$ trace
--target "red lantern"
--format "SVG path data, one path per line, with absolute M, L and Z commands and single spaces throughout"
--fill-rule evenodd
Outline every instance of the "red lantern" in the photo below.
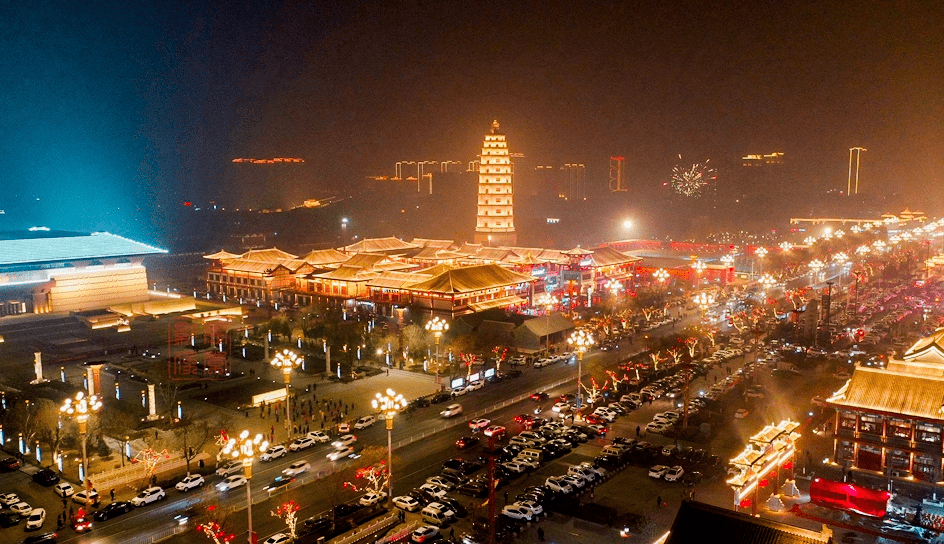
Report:
M 750 508 L 752 503 L 750 499 L 744 499 L 740 501 L 739 505 L 740 507 L 745 509 Z
M 783 469 L 785 470 L 789 470 L 793 468 L 793 462 L 791 461 L 786 461 L 782 466 Z
M 765 488 L 768 486 L 769 482 L 769 480 L 765 478 L 766 479 L 763 479 L 759 480 L 758 484 L 761 488 Z

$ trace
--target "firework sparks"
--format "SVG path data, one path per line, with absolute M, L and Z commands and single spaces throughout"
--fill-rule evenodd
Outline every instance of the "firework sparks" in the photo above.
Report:
M 678 165 L 673 168 L 671 180 L 671 185 L 678 194 L 689 197 L 697 197 L 701 196 L 703 189 L 712 181 L 717 179 L 716 171 L 707 161 L 693 164 L 689 167 Z

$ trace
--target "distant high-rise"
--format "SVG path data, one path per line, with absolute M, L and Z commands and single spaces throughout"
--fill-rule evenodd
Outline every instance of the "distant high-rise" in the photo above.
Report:
M 759 167 L 768 166 L 783 165 L 785 156 L 781 151 L 768 154 L 750 154 L 742 157 L 742 167 Z
M 479 174 L 477 220 L 474 242 L 496 246 L 516 246 L 513 206 L 512 165 L 506 139 L 497 121 L 493 121 L 491 130 L 485 137 L 480 159 Z
M 562 184 L 558 196 L 563 199 L 576 201 L 581 200 L 585 197 L 584 189 L 585 181 L 585 164 L 580 164 L 572 163 L 570 164 L 564 164 L 562 168 Z
M 861 156 L 861 152 L 866 151 L 866 149 L 859 147 L 850 148 L 849 163 L 849 171 L 847 185 L 847 196 L 857 195 L 859 192 L 859 172 Z
M 627 182 L 624 177 L 625 157 L 621 156 L 611 156 L 609 164 L 609 190 L 614 192 L 628 191 Z

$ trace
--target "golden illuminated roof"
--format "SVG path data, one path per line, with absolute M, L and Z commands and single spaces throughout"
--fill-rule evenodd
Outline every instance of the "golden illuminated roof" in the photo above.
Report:
M 344 247 L 342 250 L 349 253 L 379 253 L 400 252 L 419 247 L 394 237 L 381 238 L 365 239 Z
M 215 253 L 202 256 L 204 259 L 213 260 L 229 260 L 236 259 L 241 256 L 237 254 L 230 253 L 224 250 L 221 250 Z
M 828 399 L 828 403 L 837 407 L 856 408 L 927 419 L 944 420 L 944 377 L 910 372 L 906 361 L 894 365 L 897 370 L 863 367 L 857 367 L 851 377 L 843 387 Z
M 223 262 L 223 270 L 234 272 L 242 272 L 271 275 L 278 267 L 283 266 L 279 263 L 255 261 L 255 260 L 237 259 Z
M 260 262 L 277 263 L 284 260 L 293 259 L 297 259 L 297 256 L 278 249 L 274 247 L 267 249 L 252 249 L 238 257 L 245 260 Z
M 350 256 L 333 248 L 331 249 L 319 250 L 315 250 L 304 256 L 301 259 L 313 265 L 320 266 L 340 263 L 348 260 Z
M 408 290 L 448 294 L 459 294 L 515 285 L 535 281 L 533 277 L 517 273 L 495 264 L 487 264 L 447 270 L 425 281 L 411 286 Z
M 907 361 L 914 361 L 944 364 L 944 327 L 937 330 L 929 336 L 920 339 L 907 350 L 903 355 L 903 359 Z

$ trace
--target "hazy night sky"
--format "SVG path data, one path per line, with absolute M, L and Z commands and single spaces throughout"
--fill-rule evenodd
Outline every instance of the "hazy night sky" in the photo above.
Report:
M 500 119 L 513 148 L 537 162 L 603 162 L 610 154 L 625 154 L 634 181 L 654 185 L 666 180 L 677 153 L 694 158 L 731 159 L 750 152 L 785 151 L 820 188 L 844 187 L 849 146 L 864 146 L 863 183 L 867 190 L 879 186 L 909 194 L 930 213 L 944 212 L 944 10 L 938 2 L 731 2 L 384 2 L 14 2 L 1 8 L 0 135 L 0 230 L 40 224 L 58 228 L 102 229 L 160 242 L 163 224 L 183 200 L 203 201 L 226 190 L 228 162 L 235 157 L 303 156 L 317 184 L 310 191 L 354 184 L 366 174 L 391 173 L 397 159 L 473 159 L 492 118 Z

